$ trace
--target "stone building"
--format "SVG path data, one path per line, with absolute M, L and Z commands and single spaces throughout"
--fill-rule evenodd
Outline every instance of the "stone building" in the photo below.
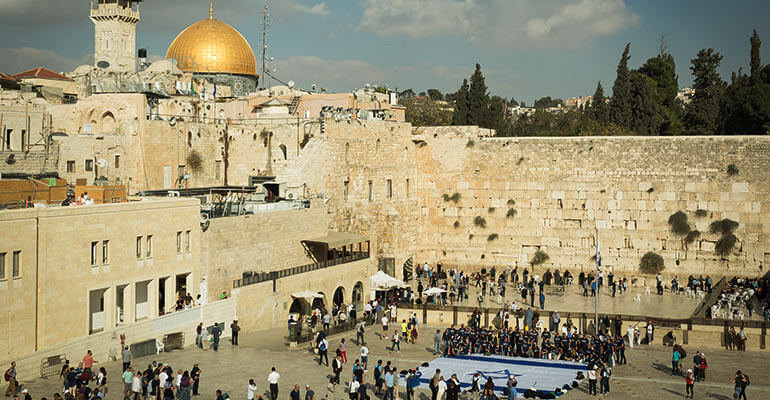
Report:
M 140 19 L 139 4 L 143 0 L 96 0 L 92 0 L 90 17 L 95 27 L 94 54 L 94 65 L 107 70 L 120 72 L 135 71 L 136 67 L 136 27 Z

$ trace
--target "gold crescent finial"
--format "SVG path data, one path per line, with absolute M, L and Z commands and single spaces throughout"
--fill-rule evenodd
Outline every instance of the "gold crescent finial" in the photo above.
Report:
M 213 19 L 214 11 L 214 0 L 210 0 L 210 19 Z

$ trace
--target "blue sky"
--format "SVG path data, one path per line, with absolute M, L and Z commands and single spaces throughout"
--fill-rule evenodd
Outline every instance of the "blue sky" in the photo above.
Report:
M 314 83 L 333 91 L 347 91 L 370 83 L 419 92 L 433 87 L 445 92 L 457 90 L 462 79 L 472 73 L 475 63 L 481 63 L 491 93 L 531 102 L 540 96 L 567 97 L 592 94 L 599 79 L 610 93 L 618 59 L 625 43 L 631 42 L 631 68 L 636 68 L 657 52 L 659 38 L 664 32 L 677 63 L 680 87 L 691 84 L 689 61 L 702 48 L 712 47 L 724 55 L 721 72 L 727 80 L 731 72 L 748 65 L 749 36 L 754 27 L 763 39 L 764 64 L 770 61 L 770 1 L 750 0 L 290 0 L 271 0 L 270 51 L 279 78 L 307 87 Z M 93 45 L 93 27 L 88 18 L 88 0 L 0 0 L 0 36 L 6 39 L 0 47 L 0 71 L 11 73 L 41 65 L 63 72 L 90 61 Z M 146 47 L 155 58 L 162 57 L 176 34 L 190 24 L 208 16 L 209 0 L 148 0 L 141 5 L 142 19 L 138 28 L 137 47 Z M 215 0 L 215 17 L 232 25 L 246 37 L 255 50 L 259 46 L 262 0 Z

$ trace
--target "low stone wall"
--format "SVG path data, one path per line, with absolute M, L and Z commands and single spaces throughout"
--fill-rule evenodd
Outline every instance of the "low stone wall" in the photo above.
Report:
M 230 336 L 229 324 L 232 320 L 237 319 L 235 299 L 226 299 L 190 309 L 172 313 L 156 318 L 147 319 L 131 324 L 122 325 L 115 329 L 101 332 L 52 348 L 15 359 L 0 360 L 0 365 L 9 365 L 11 361 L 16 361 L 18 378 L 22 383 L 40 376 L 41 361 L 49 357 L 63 354 L 70 360 L 71 364 L 77 364 L 89 349 L 93 351 L 94 359 L 101 361 L 115 360 L 120 358 L 120 334 L 125 335 L 127 345 L 153 339 L 162 339 L 164 335 L 179 332 L 184 332 L 184 346 L 195 344 L 195 327 L 202 321 L 205 327 L 212 325 L 216 322 L 225 322 L 227 329 L 223 328 L 223 336 Z

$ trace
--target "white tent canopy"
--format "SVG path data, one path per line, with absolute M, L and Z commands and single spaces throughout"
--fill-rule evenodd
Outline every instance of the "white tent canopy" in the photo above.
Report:
M 295 298 L 299 298 L 307 300 L 309 302 L 316 298 L 323 298 L 324 296 L 322 294 L 308 290 L 299 292 L 295 293 L 292 293 L 291 296 Z
M 439 295 L 446 292 L 446 290 L 440 288 L 432 287 L 433 288 L 429 288 L 423 291 L 423 294 L 427 296 L 438 295 Z
M 393 277 L 389 275 L 382 271 L 378 271 L 376 274 L 370 277 L 371 287 L 372 290 L 386 290 L 394 288 L 403 288 L 408 286 L 404 282 Z

